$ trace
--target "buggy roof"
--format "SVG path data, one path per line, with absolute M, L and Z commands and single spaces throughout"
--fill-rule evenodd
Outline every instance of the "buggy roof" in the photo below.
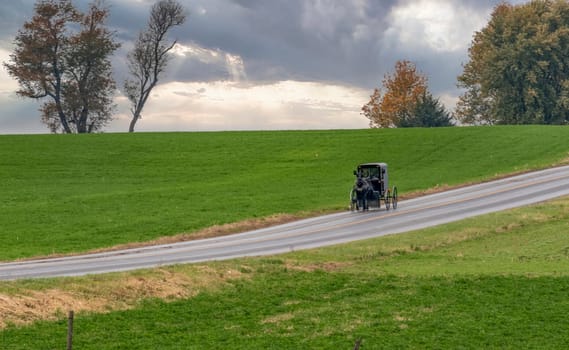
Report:
M 387 163 L 363 163 L 358 165 L 358 168 L 362 168 L 379 167 L 387 167 Z

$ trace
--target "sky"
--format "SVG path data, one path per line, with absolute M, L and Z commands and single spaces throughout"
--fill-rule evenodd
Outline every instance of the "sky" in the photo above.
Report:
M 194 0 L 177 0 L 188 11 L 187 23 L 170 31 L 169 39 L 178 41 L 171 53 L 172 59 L 147 103 L 135 130 L 140 132 L 169 131 L 356 129 L 368 127 L 369 121 L 359 113 L 375 88 L 381 87 L 383 76 L 392 73 L 397 60 L 409 60 L 427 77 L 429 89 L 449 110 L 453 109 L 460 92 L 456 86 L 456 80 L 468 58 L 468 50 L 474 33 L 485 26 L 493 9 L 501 0 Z M 131 118 L 129 102 L 120 90 L 127 75 L 126 56 L 139 32 L 144 29 L 153 0 L 105 0 L 111 11 L 107 26 L 114 31 L 121 48 L 112 56 L 113 74 L 119 88 L 115 98 L 117 106 L 113 121 L 105 128 L 104 132 L 126 132 Z M 2 64 L 0 68 L 0 134 L 49 133 L 47 127 L 40 122 L 40 102 L 16 96 L 17 82 L 9 76 Z M 13 0 L 0 2 L 0 62 L 8 62 L 16 32 L 33 16 L 35 0 Z M 76 7 L 85 11 L 90 0 L 72 0 Z M 525 1 L 509 1 L 516 5 Z

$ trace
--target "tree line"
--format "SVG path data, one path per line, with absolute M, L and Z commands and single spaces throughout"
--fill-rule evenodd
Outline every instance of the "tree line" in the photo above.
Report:
M 110 11 L 103 0 L 93 0 L 85 12 L 79 11 L 70 0 L 39 0 L 34 7 L 34 15 L 18 32 L 14 41 L 15 48 L 8 61 L 4 65 L 10 75 L 19 82 L 18 95 L 29 98 L 46 101 L 40 107 L 42 120 L 52 132 L 77 133 L 89 133 L 99 131 L 111 121 L 114 108 L 113 97 L 116 90 L 116 83 L 113 79 L 110 57 L 120 46 L 113 32 L 105 26 Z M 167 33 L 175 26 L 182 25 L 186 18 L 185 9 L 175 0 L 160 0 L 152 6 L 146 28 L 141 30 L 132 50 L 127 55 L 130 77 L 124 81 L 124 88 L 131 105 L 132 120 L 128 131 L 134 131 L 135 124 L 140 119 L 143 108 L 158 80 L 168 63 L 168 53 L 177 41 L 168 42 Z
M 412 62 L 404 60 L 396 62 L 394 74 L 386 75 L 383 81 L 383 89 L 376 88 L 370 97 L 370 101 L 362 107 L 362 114 L 369 119 L 371 127 L 420 127 L 449 126 L 458 122 L 465 125 L 524 124 L 569 124 L 569 2 L 562 0 L 534 0 L 524 4 L 514 5 L 504 2 L 495 7 L 486 26 L 474 34 L 468 53 L 468 62 L 463 65 L 463 73 L 457 77 L 457 86 L 463 90 L 453 113 L 448 112 L 441 103 L 430 94 L 425 76 L 417 70 Z

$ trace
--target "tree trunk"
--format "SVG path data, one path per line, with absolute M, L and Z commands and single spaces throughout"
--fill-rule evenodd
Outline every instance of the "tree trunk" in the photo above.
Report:
M 72 133 L 67 120 L 67 117 L 64 112 L 61 103 L 61 98 L 59 88 L 60 84 L 59 81 L 57 85 L 58 87 L 54 98 L 56 106 L 61 125 L 63 128 L 65 133 L 70 134 Z
M 145 92 L 143 91 L 136 106 L 136 108 L 133 112 L 133 117 L 130 124 L 129 128 L 129 132 L 134 132 L 134 128 L 137 121 L 141 118 L 141 114 L 142 110 L 150 92 L 151 88 Z M 153 84 L 150 86 L 152 87 L 155 85 Z
M 82 109 L 80 117 L 78 121 L 77 128 L 77 133 L 86 133 L 88 132 L 87 123 L 88 115 L 88 111 L 85 107 L 84 109 Z
M 134 131 L 134 129 L 135 125 L 140 117 L 140 113 L 135 113 L 130 123 L 129 129 L 129 133 L 135 132 Z
M 65 133 L 70 134 L 72 133 L 68 123 L 67 118 L 61 106 L 61 103 L 59 98 L 57 98 L 55 102 L 56 102 L 56 106 L 61 125 L 63 128 Z
M 69 134 L 73 133 L 72 132 L 70 128 L 66 117 L 64 113 L 60 111 L 58 114 L 59 114 L 60 121 L 65 133 Z

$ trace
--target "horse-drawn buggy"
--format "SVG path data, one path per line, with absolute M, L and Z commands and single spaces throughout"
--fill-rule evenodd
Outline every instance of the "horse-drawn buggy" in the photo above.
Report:
M 350 208 L 352 211 L 357 210 L 365 211 L 371 208 L 380 208 L 382 200 L 387 210 L 391 208 L 396 209 L 398 200 L 397 195 L 397 186 L 389 187 L 389 177 L 386 163 L 366 163 L 358 165 L 354 173 L 356 179 L 353 187 L 350 193 Z

